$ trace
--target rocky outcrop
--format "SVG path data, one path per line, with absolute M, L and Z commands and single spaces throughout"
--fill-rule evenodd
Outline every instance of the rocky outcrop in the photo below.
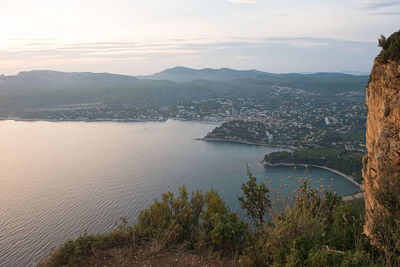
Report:
M 378 188 L 382 183 L 383 179 L 387 179 L 389 173 L 400 173 L 400 61 L 384 58 L 385 50 L 384 46 L 381 53 L 375 60 L 370 79 L 366 91 L 366 103 L 368 112 L 367 125 L 367 134 L 366 132 L 368 153 L 364 158 L 364 166 L 363 170 L 366 210 L 366 216 L 365 233 L 374 240 L 372 225 L 374 219 L 371 212 L 375 209 L 380 208 L 379 203 L 374 194 L 374 189 Z M 398 175 L 394 175 L 390 177 L 398 177 Z

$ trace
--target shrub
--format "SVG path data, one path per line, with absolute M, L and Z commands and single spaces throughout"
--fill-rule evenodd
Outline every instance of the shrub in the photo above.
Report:
M 154 204 L 140 213 L 138 221 L 134 226 L 134 231 L 136 240 L 145 241 L 158 241 L 162 243 L 162 246 L 169 244 L 180 242 L 184 240 L 193 240 L 194 236 L 198 230 L 199 217 L 204 204 L 204 198 L 201 191 L 192 192 L 192 197 L 189 202 L 187 191 L 185 186 L 179 187 L 179 195 L 175 198 L 173 192 L 163 193 L 161 201 L 155 200 Z
M 62 265 L 79 263 L 81 260 L 90 255 L 97 250 L 131 245 L 133 242 L 133 232 L 131 227 L 127 226 L 127 220 L 124 218 L 122 218 L 122 223 L 115 229 L 109 233 L 105 234 L 93 235 L 88 235 L 85 233 L 77 238 L 76 240 L 69 240 L 57 249 L 53 250 L 51 254 L 47 263 L 48 266 L 62 266 Z
M 326 266 L 341 266 L 341 265 L 343 258 L 343 254 L 342 253 L 327 251 L 329 250 L 325 247 L 321 246 L 319 247 L 315 247 L 310 253 L 306 263 L 309 266 L 321 267 Z
M 238 252 L 245 239 L 245 235 L 247 231 L 247 225 L 239 220 L 238 214 L 231 214 L 226 206 L 225 202 L 222 199 L 212 188 L 211 191 L 207 193 L 205 197 L 206 201 L 205 200 L 206 209 L 204 209 L 201 216 L 202 220 L 202 229 L 199 238 L 199 247 L 201 248 L 210 247 L 214 249 L 223 250 L 230 252 Z
M 211 248 L 215 250 L 224 251 L 230 253 L 232 252 L 235 253 L 239 252 L 243 243 L 245 239 L 245 235 L 247 231 L 247 225 L 239 220 L 237 214 L 225 214 L 225 215 L 217 213 L 212 215 L 207 223 L 207 228 L 200 234 L 199 239 L 199 248 L 202 249 L 207 248 Z
M 382 62 L 385 63 L 389 61 L 390 60 L 396 61 L 400 60 L 400 31 L 397 31 L 388 37 L 387 39 L 382 35 L 378 42 L 378 45 L 382 47 L 382 50 L 379 56 Z
M 326 191 L 322 187 L 315 189 L 311 187 L 308 178 L 301 178 L 297 181 L 301 184 L 294 192 L 294 201 L 288 202 L 282 209 L 272 216 L 272 220 L 256 230 L 250 237 L 242 258 L 244 265 L 249 266 L 341 266 L 345 264 L 352 266 L 358 262 L 370 262 L 371 256 L 367 253 L 371 248 L 367 245 L 369 241 L 363 234 L 364 213 L 363 200 L 356 200 L 347 202 L 341 201 L 339 197 Z
M 378 46 L 383 48 L 384 47 L 385 47 L 386 38 L 382 33 L 380 37 L 378 40 Z
M 400 188 L 400 173 L 391 166 L 384 171 L 384 176 L 379 179 L 377 186 L 373 188 L 372 195 L 376 205 L 368 212 L 371 219 L 371 233 L 373 237 L 374 244 L 383 250 L 387 264 L 396 266 L 400 266 Z
M 253 176 L 251 171 L 247 165 L 247 174 L 249 179 L 247 183 L 242 184 L 243 195 L 237 198 L 241 203 L 241 207 L 246 210 L 246 214 L 252 218 L 255 222 L 255 225 L 258 226 L 262 225 L 264 223 L 266 214 L 270 208 L 269 191 L 265 183 L 257 184 L 257 179 Z
M 385 108 L 384 115 L 386 117 L 388 117 L 390 113 L 391 109 L 390 110 L 390 106 L 388 106 Z
M 192 196 L 189 202 L 185 185 L 179 189 L 179 195 L 175 198 L 173 193 L 169 192 L 162 195 L 162 201 L 156 200 L 154 204 L 140 213 L 138 221 L 134 227 L 135 239 L 144 242 L 157 242 L 159 248 L 178 243 L 187 243 L 189 247 L 201 249 L 210 248 L 230 252 L 237 251 L 244 240 L 247 228 L 246 224 L 240 221 L 237 214 L 230 213 L 225 203 L 216 191 L 212 189 L 204 195 L 200 191 L 192 192 Z
M 349 267 L 368 266 L 377 266 L 381 265 L 381 263 L 377 261 L 374 263 L 370 254 L 366 252 L 361 250 L 358 250 L 354 252 L 352 251 L 347 251 L 344 256 L 342 262 L 341 266 Z
M 318 188 L 311 187 L 309 178 L 299 178 L 299 187 L 293 191 L 294 196 L 289 202 L 280 197 L 282 207 L 273 213 L 270 209 L 269 191 L 265 184 L 257 185 L 256 179 L 248 168 L 249 180 L 242 186 L 243 194 L 239 199 L 244 207 L 256 222 L 256 227 L 251 227 L 240 220 L 237 214 L 230 212 L 226 204 L 217 192 L 212 189 L 204 195 L 201 191 L 193 191 L 189 200 L 186 187 L 182 185 L 177 196 L 170 192 L 163 194 L 161 200 L 156 200 L 151 206 L 140 213 L 137 223 L 132 227 L 128 227 L 124 219 L 121 225 L 109 234 L 93 235 L 84 234 L 73 241 L 69 240 L 57 250 L 53 251 L 47 265 L 54 266 L 77 263 L 97 250 L 123 246 L 146 244 L 157 245 L 158 249 L 169 245 L 186 244 L 188 248 L 196 248 L 200 253 L 210 249 L 223 254 L 240 257 L 240 264 L 244 266 L 363 266 L 400 265 L 400 199 L 400 178 L 392 173 L 388 175 L 373 193 L 379 207 L 384 207 L 373 211 L 373 231 L 382 253 L 371 247 L 369 239 L 362 233 L 365 213 L 363 200 L 342 201 L 339 197 L 326 191 L 322 185 Z M 270 221 L 265 219 L 265 213 L 268 209 L 271 213 Z M 259 216 L 261 210 L 263 217 Z

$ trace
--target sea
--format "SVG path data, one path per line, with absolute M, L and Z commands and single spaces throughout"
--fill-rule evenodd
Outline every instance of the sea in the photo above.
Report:
M 285 190 L 289 191 L 297 186 L 299 177 L 310 177 L 312 186 L 318 187 L 323 179 L 327 187 L 341 195 L 348 195 L 358 191 L 358 187 L 341 176 L 324 169 L 309 167 L 265 167 L 261 162 L 265 154 L 288 149 L 222 142 L 208 142 L 194 139 L 203 137 L 218 125 L 185 121 L 170 120 L 162 122 L 86 122 L 0 121 L 0 266 L 32 266 L 48 256 L 52 249 L 85 232 L 91 234 L 102 233 L 112 230 L 122 217 L 127 218 L 129 223 L 134 223 L 141 210 L 149 206 L 164 192 L 171 191 L 176 192 L 180 186 L 186 185 L 189 191 L 200 188 L 204 193 L 213 188 L 220 194 L 232 211 L 244 216 L 237 198 L 241 193 L 241 186 L 247 179 L 247 165 L 259 181 L 271 181 L 270 187 L 272 192 Z

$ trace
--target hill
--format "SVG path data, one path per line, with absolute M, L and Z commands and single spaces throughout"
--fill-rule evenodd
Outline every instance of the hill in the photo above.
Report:
M 137 77 L 105 73 L 75 72 L 63 72 L 44 70 L 21 72 L 17 75 L 8 76 L 0 75 L 0 117 L 14 116 L 39 119 L 47 118 L 47 111 L 57 109 L 65 109 L 59 105 L 102 105 L 102 108 L 111 108 L 118 111 L 127 109 L 150 108 L 158 110 L 185 100 L 203 100 L 219 98 L 237 98 L 268 99 L 280 97 L 280 88 L 299 89 L 320 95 L 333 96 L 350 91 L 363 92 L 368 76 L 359 76 L 337 73 L 291 74 L 272 74 L 255 70 L 243 71 L 228 69 L 207 69 L 197 70 L 181 67 L 176 67 L 153 75 Z M 123 119 L 125 115 L 117 115 Z M 81 108 L 74 106 L 71 108 L 76 109 Z M 51 117 L 55 120 L 59 117 Z M 72 117 L 83 117 L 81 115 Z
M 364 91 L 368 78 L 367 74 L 358 76 L 344 73 L 324 73 L 300 74 L 296 73 L 282 74 L 276 74 L 264 72 L 256 70 L 235 70 L 226 68 L 216 69 L 207 68 L 198 70 L 183 67 L 176 67 L 148 76 L 137 76 L 142 79 L 169 80 L 178 83 L 198 83 L 202 80 L 217 82 L 229 82 L 222 87 L 228 87 L 234 84 L 237 86 L 262 86 L 266 87 L 275 86 L 284 86 L 318 92 L 324 94 L 333 94 L 348 91 Z
M 220 81 L 229 81 L 237 79 L 252 78 L 257 78 L 258 76 L 268 74 L 257 70 L 235 70 L 227 68 L 215 69 L 208 68 L 200 69 L 199 70 L 179 66 L 173 68 L 167 69 L 161 72 L 146 76 L 137 76 L 138 78 L 147 79 L 163 80 L 168 80 L 173 81 L 179 83 L 183 83 L 192 81 L 197 80 Z

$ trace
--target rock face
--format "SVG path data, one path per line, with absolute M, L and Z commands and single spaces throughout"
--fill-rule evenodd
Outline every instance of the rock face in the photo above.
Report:
M 400 62 L 391 60 L 382 60 L 381 55 L 376 58 L 373 67 L 370 80 L 366 90 L 366 103 L 368 112 L 366 137 L 368 153 L 364 158 L 364 166 L 363 171 L 366 209 L 366 216 L 365 233 L 373 239 L 372 232 L 372 220 L 371 211 L 379 207 L 373 193 L 374 188 L 377 188 L 389 169 L 391 173 L 400 171 Z

